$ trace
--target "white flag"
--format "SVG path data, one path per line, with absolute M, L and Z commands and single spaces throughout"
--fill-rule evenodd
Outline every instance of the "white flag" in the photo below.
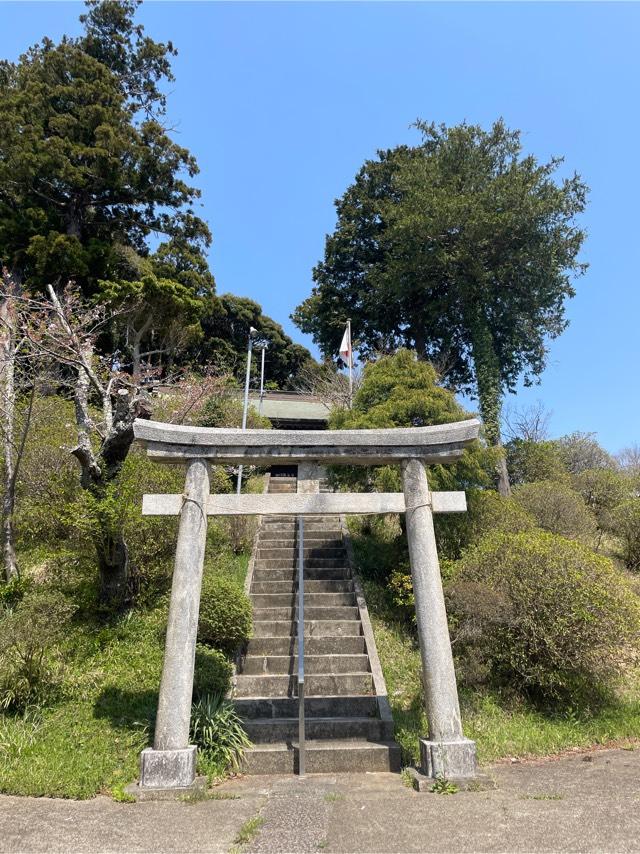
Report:
M 350 335 L 350 324 L 347 324 L 339 350 L 339 354 L 347 364 L 351 365 L 352 353 Z

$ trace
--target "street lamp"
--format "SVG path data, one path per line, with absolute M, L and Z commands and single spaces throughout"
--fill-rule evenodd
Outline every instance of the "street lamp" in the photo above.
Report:
M 267 348 L 267 345 L 265 341 L 260 342 L 261 352 L 261 367 L 260 388 L 259 403 L 258 412 L 261 417 L 262 414 L 262 409 L 264 393 L 264 385 L 265 363 L 265 352 Z

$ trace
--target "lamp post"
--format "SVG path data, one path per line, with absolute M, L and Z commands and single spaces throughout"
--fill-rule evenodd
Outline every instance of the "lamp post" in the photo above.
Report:
M 258 330 L 251 326 L 249 327 L 248 345 L 247 360 L 244 395 L 244 401 L 242 423 L 242 431 L 246 430 L 248 407 L 249 390 L 251 363 L 253 339 Z M 241 493 L 243 470 L 243 466 L 241 463 L 238 468 L 237 489 L 237 494 L 240 495 Z
M 261 350 L 261 372 L 260 385 L 259 406 L 258 411 L 259 415 L 262 415 L 262 409 L 264 393 L 264 385 L 265 363 L 265 359 L 266 343 L 262 341 Z

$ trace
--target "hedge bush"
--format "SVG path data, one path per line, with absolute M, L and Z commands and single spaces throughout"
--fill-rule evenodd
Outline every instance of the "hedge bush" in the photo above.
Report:
M 475 669 L 481 658 L 489 681 L 535 695 L 548 696 L 598 690 L 610 684 L 610 680 L 624 671 L 629 653 L 637 654 L 640 635 L 640 603 L 612 562 L 577 543 L 541 530 L 514 534 L 495 533 L 487 536 L 460 561 L 446 589 L 455 645 L 462 663 L 471 655 Z
M 250 637 L 252 630 L 252 613 L 251 602 L 238 583 L 221 575 L 206 574 L 203 580 L 198 631 L 198 639 L 201 643 L 231 654 Z
M 588 509 L 582 496 L 566 485 L 551 481 L 540 481 L 519 486 L 514 492 L 515 501 L 532 516 L 538 526 L 552 533 L 571 538 L 577 538 L 594 533 L 596 525 L 595 519 Z

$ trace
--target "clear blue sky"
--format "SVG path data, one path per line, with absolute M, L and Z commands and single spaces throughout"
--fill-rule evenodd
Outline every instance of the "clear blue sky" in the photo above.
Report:
M 572 325 L 552 347 L 542 385 L 517 394 L 517 406 L 540 399 L 553 411 L 552 432 L 557 435 L 575 430 L 596 431 L 602 444 L 613 451 L 640 439 L 640 289 L 638 285 L 638 230 L 640 109 L 640 5 L 629 3 L 236 3 L 146 2 L 139 16 L 155 39 L 172 39 L 179 49 L 169 109 L 180 139 L 199 159 L 204 214 L 215 235 L 210 259 L 220 292 L 229 291 L 254 298 L 299 341 L 309 344 L 287 317 L 311 289 L 311 268 L 323 254 L 324 237 L 335 223 L 333 200 L 345 190 L 363 161 L 378 149 L 418 139 L 409 126 L 416 117 L 452 124 L 465 120 L 486 125 L 499 116 L 524 132 L 525 148 L 541 158 L 564 154 L 568 169 L 580 172 L 592 189 L 584 224 L 590 234 L 582 255 L 591 265 L 567 311 Z M 1 53 L 12 59 L 44 34 L 56 39 L 64 32 L 77 33 L 81 3 L 0 3 Z

